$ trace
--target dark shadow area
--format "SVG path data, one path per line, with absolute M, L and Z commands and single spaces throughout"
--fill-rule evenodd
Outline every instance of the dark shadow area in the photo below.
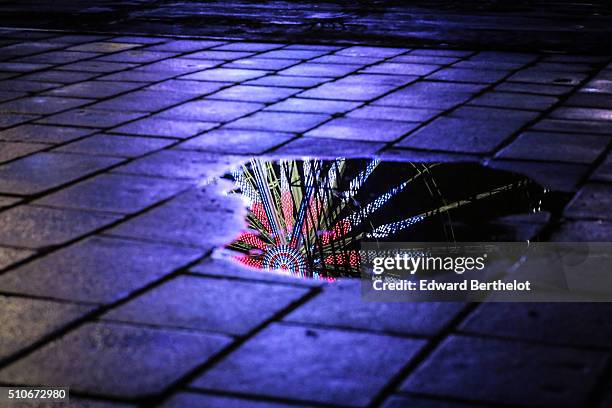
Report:
M 14 27 L 29 27 L 81 31 L 96 31 L 130 33 L 226 37 L 254 40 L 295 42 L 337 42 L 411 46 L 445 46 L 449 47 L 525 51 L 549 50 L 579 53 L 606 53 L 612 44 L 612 7 L 608 1 L 532 1 L 476 0 L 402 1 L 385 0 L 363 1 L 260 1 L 238 0 L 227 1 L 125 0 L 63 0 L 50 2 L 9 0 L 0 2 L 0 25 Z

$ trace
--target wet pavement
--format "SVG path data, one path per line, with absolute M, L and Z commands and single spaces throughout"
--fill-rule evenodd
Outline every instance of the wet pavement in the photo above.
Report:
M 479 49 L 584 52 L 607 53 L 612 45 L 612 8 L 608 2 L 600 0 L 520 0 L 516 1 L 494 0 L 386 0 L 364 1 L 268 0 L 255 2 L 247 0 L 58 0 L 51 2 L 42 2 L 35 0 L 5 0 L 0 5 L 0 19 L 5 26 L 83 31 L 120 32 L 201 36 L 254 40 L 304 42 L 333 42 L 407 46 L 446 46 Z
M 563 241 L 608 241 L 612 240 L 610 153 L 612 130 L 612 56 L 335 45 L 317 45 L 101 34 L 97 35 L 3 29 L 0 52 L 0 293 L 2 330 L 0 384 L 70 386 L 75 406 L 122 406 L 158 402 L 167 406 L 243 407 L 324 406 L 444 407 L 491 406 L 610 407 L 610 305 L 595 305 L 412 303 L 388 304 L 360 302 L 358 281 L 343 281 L 332 284 L 249 270 L 211 255 L 232 241 L 245 226 L 245 202 L 218 192 L 223 185 L 209 182 L 257 156 L 276 159 L 380 157 L 388 161 L 443 163 L 469 162 L 524 175 L 551 190 L 567 194 L 568 202 L 538 226 L 540 239 Z M 473 177 L 464 176 L 457 184 L 474 185 Z

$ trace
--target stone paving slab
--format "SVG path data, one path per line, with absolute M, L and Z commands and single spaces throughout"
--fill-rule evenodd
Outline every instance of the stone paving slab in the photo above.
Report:
M 98 214 L 74 210 L 57 209 L 25 205 L 11 208 L 0 213 L 0 245 L 12 246 L 35 249 L 63 244 L 97 230 L 118 220 L 121 217 L 104 214 Z
M 275 396 L 297 400 L 339 404 L 351 406 L 366 406 L 375 396 L 389 379 L 408 363 L 423 345 L 424 341 L 328 329 L 318 329 L 274 324 L 253 338 L 202 376 L 194 381 L 191 386 L 197 388 L 247 393 L 266 396 Z
M 573 197 L 561 214 L 537 225 L 550 240 L 610 241 L 610 138 L 612 134 L 609 56 L 467 50 L 255 42 L 231 40 L 0 30 L 0 162 L 0 220 L 0 298 L 18 306 L 3 308 L 0 318 L 10 326 L 24 315 L 32 321 L 21 328 L 31 348 L 14 358 L 17 348 L 7 348 L 11 366 L 0 362 L 0 382 L 25 385 L 62 379 L 81 394 L 73 400 L 84 406 L 119 406 L 123 403 L 216 406 L 506 406 L 527 401 L 540 406 L 602 405 L 611 373 L 603 369 L 610 349 L 605 305 L 495 305 L 362 303 L 348 285 L 302 280 L 243 269 L 211 253 L 242 229 L 243 204 L 219 197 L 219 187 L 206 184 L 252 155 L 271 157 L 379 157 L 395 161 L 476 161 L 493 168 L 519 172 Z M 93 317 L 79 320 L 94 307 Z
M 154 394 L 171 385 L 183 375 L 204 362 L 228 343 L 228 339 L 222 336 L 182 331 L 174 331 L 105 323 L 89 323 L 70 333 L 58 341 L 51 343 L 25 358 L 0 370 L 0 381 L 5 382 L 35 385 L 40 384 L 63 386 L 69 385 L 71 390 L 132 398 L 149 394 Z M 91 358 L 81 358 L 86 354 Z
M 388 303 L 380 304 L 361 301 L 360 294 L 361 286 L 360 282 L 346 281 L 326 288 L 323 292 L 308 302 L 305 306 L 290 313 L 284 320 L 295 323 L 385 332 L 393 334 L 433 336 L 438 333 L 451 322 L 462 309 L 464 305 L 457 303 Z
M 234 335 L 244 335 L 308 293 L 305 288 L 266 284 L 191 277 L 178 277 L 128 303 L 104 315 L 102 319 L 126 322 L 144 323 L 154 325 L 219 332 Z M 203 314 L 203 310 L 209 311 Z
M 0 289 L 5 292 L 67 300 L 76 302 L 99 303 L 109 303 L 123 298 L 135 291 L 170 274 L 175 270 L 186 265 L 202 256 L 202 252 L 194 249 L 105 237 L 92 237 L 74 244 L 0 276 Z
M 612 326 L 607 318 L 612 308 L 610 304 L 581 304 L 577 303 L 563 304 L 555 304 L 539 303 L 535 304 L 519 303 L 496 304 L 490 303 L 481 305 L 460 325 L 460 330 L 471 333 L 486 334 L 501 337 L 528 340 L 535 340 L 562 345 L 577 346 L 588 346 L 602 348 L 608 348 L 612 346 L 609 341 Z M 561 322 L 556 321 L 562 316 Z
M 416 369 L 401 386 L 402 390 L 442 396 L 449 396 L 468 400 L 480 400 L 493 403 L 527 406 L 552 406 L 565 407 L 586 406 L 588 398 L 605 366 L 609 357 L 608 353 L 509 342 L 504 340 L 451 336 L 445 340 L 429 359 Z
M 31 195 L 52 189 L 120 163 L 121 159 L 104 157 L 94 157 L 85 155 L 54 153 L 39 153 L 0 166 L 0 192 L 23 195 Z
M 39 340 L 89 312 L 93 309 L 88 306 L 14 297 L 0 296 L 0 305 L 2 312 L 0 316 L 0 322 L 3 328 L 0 334 L 0 361 L 29 346 Z M 28 322 L 27 327 L 24 327 L 24 322 Z

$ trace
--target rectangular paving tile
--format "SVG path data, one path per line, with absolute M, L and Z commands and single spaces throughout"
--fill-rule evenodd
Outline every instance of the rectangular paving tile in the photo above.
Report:
M 612 121 L 612 109 L 581 108 L 569 107 L 562 107 L 557 109 L 551 113 L 551 117 L 555 118 L 564 119 L 578 120 L 599 121 Z
M 394 146 L 433 150 L 472 153 L 487 153 L 491 152 L 518 129 L 503 122 L 483 121 L 443 117 L 420 129 L 399 142 Z
M 506 92 L 515 92 L 529 94 L 559 96 L 564 95 L 572 91 L 572 87 L 557 85 L 534 84 L 526 83 L 505 82 L 498 85 L 494 88 L 495 91 Z
M 137 68 L 129 70 L 113 73 L 99 77 L 98 79 L 106 81 L 116 81 L 137 82 L 144 86 L 146 85 L 150 85 L 155 82 L 166 80 L 174 77 L 179 74 L 175 72 L 165 71 L 151 71 Z
M 112 38 L 111 41 L 136 44 L 141 45 L 154 44 L 163 43 L 170 40 L 167 38 L 147 36 L 141 36 L 127 35 L 125 36 L 121 36 Z
M 4 269 L 18 262 L 22 261 L 26 259 L 35 252 L 23 249 L 19 249 L 4 247 L 0 247 L 0 270 Z
M 475 120 L 494 121 L 496 118 L 503 117 L 506 124 L 515 128 L 523 126 L 539 117 L 542 114 L 539 112 L 523 110 L 507 109 L 489 107 L 469 106 L 463 106 L 456 109 L 449 114 L 448 117 L 460 118 L 468 120 Z
M 348 117 L 367 119 L 389 120 L 413 122 L 420 122 L 428 120 L 440 114 L 441 111 L 433 109 L 405 108 L 382 106 L 374 106 L 370 105 L 355 110 L 347 114 Z
M 46 70 L 19 77 L 21 80 L 28 81 L 55 82 L 57 83 L 68 84 L 84 81 L 92 78 L 100 74 L 94 72 L 72 71 L 60 70 Z
M 398 48 L 376 47 L 364 46 L 353 46 L 336 52 L 337 55 L 341 55 L 361 57 L 379 57 L 388 58 L 403 54 L 410 50 L 406 49 Z
M 341 77 L 358 70 L 360 65 L 324 64 L 326 63 L 301 63 L 303 64 L 296 65 L 278 72 L 276 73 L 279 75 L 295 76 L 318 77 Z
M 149 396 L 159 393 L 208 359 L 229 343 L 228 339 L 222 336 L 182 331 L 174 331 L 105 323 L 89 323 L 53 342 L 0 371 L 0 379 L 5 382 L 27 385 L 43 384 L 59 386 L 68 386 L 72 390 L 92 394 L 129 398 Z M 93 358 L 81 358 L 84 352 Z
M 99 81 L 89 81 L 72 84 L 57 88 L 46 92 L 45 95 L 62 96 L 85 98 L 105 98 L 130 91 L 143 85 L 131 82 L 107 81 Z
M 62 51 L 50 51 L 41 54 L 33 55 L 20 58 L 13 61 L 24 62 L 42 63 L 55 64 L 63 64 L 97 57 L 100 54 L 88 52 Z
M 120 217 L 80 211 L 48 208 L 24 205 L 0 212 L 0 245 L 12 246 L 35 249 L 61 244 L 84 235 L 111 223 L 115 221 Z
M 50 68 L 52 66 L 49 64 L 32 63 L 8 62 L 0 62 L 0 72 L 9 72 L 22 73 L 26 73 L 34 71 L 42 70 L 46 68 Z
M 352 102 L 332 100 L 298 98 L 297 98 L 290 98 L 267 107 L 263 110 L 293 112 L 318 113 L 324 113 L 332 115 L 342 113 L 355 108 L 361 105 L 359 102 Z
M 195 52 L 190 54 L 186 55 L 188 58 L 210 60 L 215 60 L 232 61 L 237 59 L 244 58 L 248 57 L 254 54 L 254 52 L 240 51 L 221 50 L 211 49 L 207 49 L 209 50 Z
M 452 64 L 452 68 L 468 69 L 473 70 L 482 70 L 507 71 L 515 70 L 519 69 L 527 65 L 521 62 L 504 61 L 504 62 L 488 60 L 478 60 L 466 59 L 468 60 L 463 60 L 456 63 Z
M 288 155 L 298 155 L 323 157 L 335 159 L 338 157 L 362 157 L 374 154 L 384 147 L 385 143 L 378 143 L 321 138 L 301 137 L 279 148 L 274 151 L 275 154 Z
M 45 91 L 52 88 L 60 87 L 63 85 L 59 83 L 45 82 L 26 81 L 18 79 L 10 79 L 6 80 L 0 81 L 0 90 L 7 92 L 26 92 L 30 93 L 39 92 Z
M 0 140 L 55 144 L 64 143 L 94 133 L 96 129 L 88 129 L 73 127 L 50 126 L 42 125 L 25 124 L 1 131 L 0 132 Z
M 265 106 L 259 103 L 234 101 L 208 100 L 198 100 L 200 101 L 188 102 L 177 107 L 167 110 L 156 116 L 171 119 L 176 119 L 193 120 L 211 122 L 227 122 L 249 114 L 258 110 Z
M 90 109 L 81 109 L 77 110 L 73 110 L 54 115 L 40 120 L 39 123 L 49 124 L 81 126 L 87 127 L 108 128 L 117 126 L 123 123 L 137 119 L 145 115 L 144 113 L 134 112 L 123 112 L 109 111 Z
M 305 304 L 301 306 L 284 318 L 285 321 L 304 324 L 386 332 L 388 333 L 422 335 L 432 336 L 438 333 L 453 319 L 460 313 L 464 305 L 452 302 L 438 303 L 393 303 L 363 302 L 360 293 L 361 287 L 359 282 L 346 280 L 339 283 L 326 285 L 323 291 Z M 351 313 L 345 312 L 351 309 Z
M 196 121 L 185 121 L 160 118 L 156 116 L 138 120 L 130 123 L 110 130 L 111 133 L 129 134 L 147 136 L 154 136 L 176 138 L 182 139 L 191 137 L 217 126 L 217 123 Z
M 107 237 L 96 236 L 84 240 L 29 263 L 0 276 L 0 290 L 34 296 L 41 296 L 78 302 L 101 303 L 114 302 L 192 262 L 202 256 L 202 252 L 195 249 Z
M 127 111 L 140 112 L 152 112 L 161 110 L 193 98 L 193 96 L 189 94 L 164 91 L 160 91 L 141 90 L 129 93 L 91 105 L 91 109 L 105 110 L 125 112 Z
M 295 136 L 291 133 L 271 132 L 220 128 L 207 132 L 200 136 L 191 139 L 178 145 L 176 149 L 197 150 L 216 152 L 221 152 L 231 154 L 260 154 L 274 147 L 283 144 Z
M 238 349 L 194 381 L 192 387 L 230 392 L 234 392 L 350 406 L 366 406 L 393 376 L 415 356 L 425 341 L 371 334 L 325 329 L 319 329 L 273 324 L 249 340 Z
M 247 51 L 260 52 L 280 48 L 284 46 L 284 44 L 276 43 L 250 42 L 245 42 L 242 41 L 238 42 L 233 42 L 221 45 L 215 47 L 215 50 L 240 51 Z
M 269 73 L 270 71 L 247 69 L 218 68 L 214 68 L 183 76 L 180 78 L 183 79 L 210 81 L 235 82 L 240 82 L 261 77 Z
M 258 58 L 267 58 L 290 59 L 297 59 L 304 60 L 314 58 L 328 53 L 328 50 L 306 50 L 284 49 L 279 49 L 277 50 L 273 50 L 258 54 Z
M 213 47 L 225 43 L 221 41 L 212 41 L 206 40 L 202 41 L 198 40 L 173 40 L 161 44 L 150 46 L 146 48 L 147 50 L 160 51 L 186 52 L 195 51 Z
M 139 159 L 137 159 L 130 163 L 116 168 L 115 172 L 121 173 L 146 175 L 166 178 L 203 179 L 211 176 L 219 172 L 235 161 L 235 159 L 231 160 L 225 157 L 221 157 L 217 154 L 210 154 L 195 152 L 176 150 L 163 150 Z
M 306 133 L 305 136 L 312 137 L 319 137 L 350 140 L 358 140 L 376 142 L 390 142 L 396 140 L 404 135 L 418 126 L 416 123 L 366 119 L 352 118 L 336 118 Z
M 154 78 L 148 74 L 157 74 L 161 75 L 159 79 L 164 79 L 163 77 L 167 74 L 172 74 L 169 76 L 174 76 L 192 73 L 220 65 L 223 61 L 208 61 L 182 57 L 180 58 L 174 58 L 147 64 L 130 71 L 132 73 L 136 74 L 141 73 L 150 79 Z
M 555 161 L 590 164 L 596 160 L 606 149 L 610 141 L 608 138 L 597 135 L 587 135 L 541 132 L 524 132 L 509 145 L 498 153 L 497 157 L 517 159 L 548 161 Z
M 521 82 L 541 84 L 564 85 L 578 85 L 587 78 L 587 75 L 580 73 L 576 73 L 560 71 L 551 71 L 533 68 L 527 68 L 516 73 L 509 77 L 507 81 L 516 82 Z
M 542 131 L 565 132 L 569 133 L 590 134 L 600 134 L 607 135 L 612 134 L 612 122 L 594 121 L 562 120 L 558 119 L 544 119 L 539 121 L 532 126 L 532 129 Z
M 408 75 L 423 76 L 428 75 L 440 68 L 440 65 L 424 64 L 416 64 L 400 62 L 382 62 L 382 63 L 370 66 L 361 71 L 364 73 L 383 74 L 400 75 Z
M 464 69 L 462 68 L 445 68 L 428 76 L 428 79 L 443 81 L 489 84 L 498 82 L 504 79 L 509 73 L 509 71 L 499 70 Z
M 25 195 L 39 193 L 52 188 L 57 187 L 119 163 L 121 159 L 105 157 L 98 157 L 74 154 L 50 153 L 38 153 L 0 166 L 0 192 Z
M 244 82 L 245 85 L 266 86 L 275 86 L 299 88 L 307 88 L 318 85 L 324 82 L 331 80 L 333 78 L 321 77 L 294 77 L 275 75 L 268 75 L 260 78 Z
M 518 62 L 526 64 L 534 61 L 538 58 L 538 54 L 516 53 L 509 52 L 491 51 L 483 51 L 477 53 L 469 58 L 472 60 L 477 60 L 497 62 Z
M 0 129 L 11 127 L 19 124 L 31 121 L 40 117 L 40 116 L 28 114 L 20 114 L 4 113 L 0 113 Z
M 203 96 L 214 92 L 231 84 L 230 83 L 220 82 L 210 82 L 186 80 L 171 79 L 147 87 L 145 89 L 157 91 L 165 91 L 178 92 L 192 94 L 195 96 Z
M 499 340 L 456 336 L 451 336 L 441 343 L 431 356 L 412 373 L 401 387 L 401 390 L 471 400 L 515 405 L 568 407 L 585 406 L 587 400 L 606 364 L 609 357 L 606 353 Z
M 582 92 L 574 95 L 569 98 L 565 101 L 564 105 L 569 106 L 600 108 L 604 109 L 612 107 L 612 95 L 593 93 L 582 93 Z
M 278 112 L 259 112 L 249 116 L 230 123 L 226 126 L 231 128 L 248 129 L 270 131 L 302 133 L 329 119 L 329 115 L 306 113 Z
M 351 101 L 366 101 L 374 99 L 396 88 L 396 86 L 390 85 L 382 85 L 363 83 L 365 84 L 351 84 L 345 83 L 334 82 L 327 83 L 301 93 L 297 96 L 305 98 L 324 99 Z
M 309 63 L 341 64 L 348 65 L 356 65 L 361 67 L 372 64 L 376 63 L 386 58 L 382 57 L 368 57 L 350 56 L 333 54 L 329 54 L 310 60 Z
M 276 102 L 296 94 L 299 90 L 294 88 L 276 87 L 265 87 L 245 85 L 237 85 L 232 87 L 224 89 L 208 96 L 207 99 L 233 100 L 240 101 L 254 102 L 269 103 Z
M 138 47 L 138 44 L 130 43 L 126 43 L 107 41 L 101 41 L 99 42 L 93 42 L 82 44 L 77 45 L 67 48 L 67 50 L 72 51 L 90 52 L 103 53 L 114 53 Z
M 137 212 L 171 197 L 188 188 L 191 184 L 175 180 L 171 180 L 122 174 L 102 174 L 71 186 L 35 201 L 36 204 L 67 208 L 114 212 L 127 214 Z
M 53 150 L 55 152 L 61 152 L 120 157 L 131 158 L 140 156 L 163 148 L 173 143 L 172 140 L 131 136 L 109 135 L 97 134 L 78 141 L 67 144 Z
M 374 102 L 375 105 L 420 108 L 428 108 L 442 110 L 450 109 L 468 101 L 477 90 L 477 89 L 468 84 L 449 83 L 446 87 L 444 83 L 422 82 L 407 87 L 392 93 Z
M 224 64 L 223 68 L 251 69 L 262 70 L 268 70 L 272 71 L 279 70 L 298 64 L 301 60 L 291 59 L 270 59 L 258 58 L 256 56 L 252 58 L 245 58 L 231 61 Z
M 115 236 L 142 239 L 150 241 L 192 246 L 208 250 L 218 246 L 224 245 L 231 241 L 244 226 L 244 209 L 241 202 L 227 198 L 221 201 L 219 195 L 208 195 L 205 188 L 202 195 L 180 195 L 167 202 L 121 224 L 108 232 Z
M 159 286 L 103 315 L 102 319 L 159 326 L 165 326 L 218 332 L 243 336 L 308 293 L 306 288 L 269 284 L 218 279 L 210 279 L 184 276 L 176 278 Z
M 471 105 L 520 109 L 544 111 L 553 106 L 558 100 L 557 98 L 550 96 L 523 94 L 519 93 L 495 92 L 489 92 L 476 98 L 468 103 Z
M 57 67 L 56 69 L 60 70 L 77 71 L 81 71 L 97 73 L 110 73 L 127 69 L 132 68 L 136 66 L 136 64 L 114 62 L 96 61 L 93 60 L 89 61 L 82 61 L 64 65 Z
M 0 142 L 0 163 L 16 159 L 21 157 L 49 147 L 48 145 L 36 143 L 24 143 L 4 142 Z
M 137 63 L 148 63 L 174 57 L 178 53 L 172 52 L 168 52 L 144 50 L 137 49 L 139 50 L 129 50 L 100 57 L 94 61 L 109 61 L 114 62 Z
M 71 322 L 81 317 L 91 310 L 90 306 L 54 302 L 43 300 L 29 299 L 14 297 L 0 296 L 0 308 L 2 312 L 0 316 L 0 323 L 3 328 L 0 334 L 0 361 L 29 346 L 56 331 L 64 327 Z
M 609 211 L 612 206 L 612 185 L 605 183 L 590 183 L 581 188 L 566 208 L 564 213 L 566 217 L 575 218 L 585 218 L 605 220 L 612 220 L 612 213 Z
M 460 330 L 466 332 L 477 334 L 491 335 L 515 339 L 534 340 L 570 346 L 611 348 L 609 340 L 612 332 L 612 325 L 608 317 L 612 311 L 612 305 L 604 303 L 573 303 L 569 304 L 557 303 L 487 303 L 480 306 L 462 323 Z

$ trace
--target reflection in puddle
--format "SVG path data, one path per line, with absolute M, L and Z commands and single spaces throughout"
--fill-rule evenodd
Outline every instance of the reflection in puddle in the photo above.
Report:
M 296 276 L 329 279 L 345 276 L 359 276 L 359 244 L 363 241 L 395 242 L 418 241 L 513 241 L 530 239 L 523 231 L 537 220 L 546 220 L 550 194 L 542 187 L 524 176 L 485 168 L 474 164 L 439 164 L 382 162 L 376 159 L 298 160 L 277 160 L 253 159 L 227 176 L 235 183 L 234 194 L 241 194 L 248 202 L 247 229 L 226 247 L 234 259 L 248 266 Z

